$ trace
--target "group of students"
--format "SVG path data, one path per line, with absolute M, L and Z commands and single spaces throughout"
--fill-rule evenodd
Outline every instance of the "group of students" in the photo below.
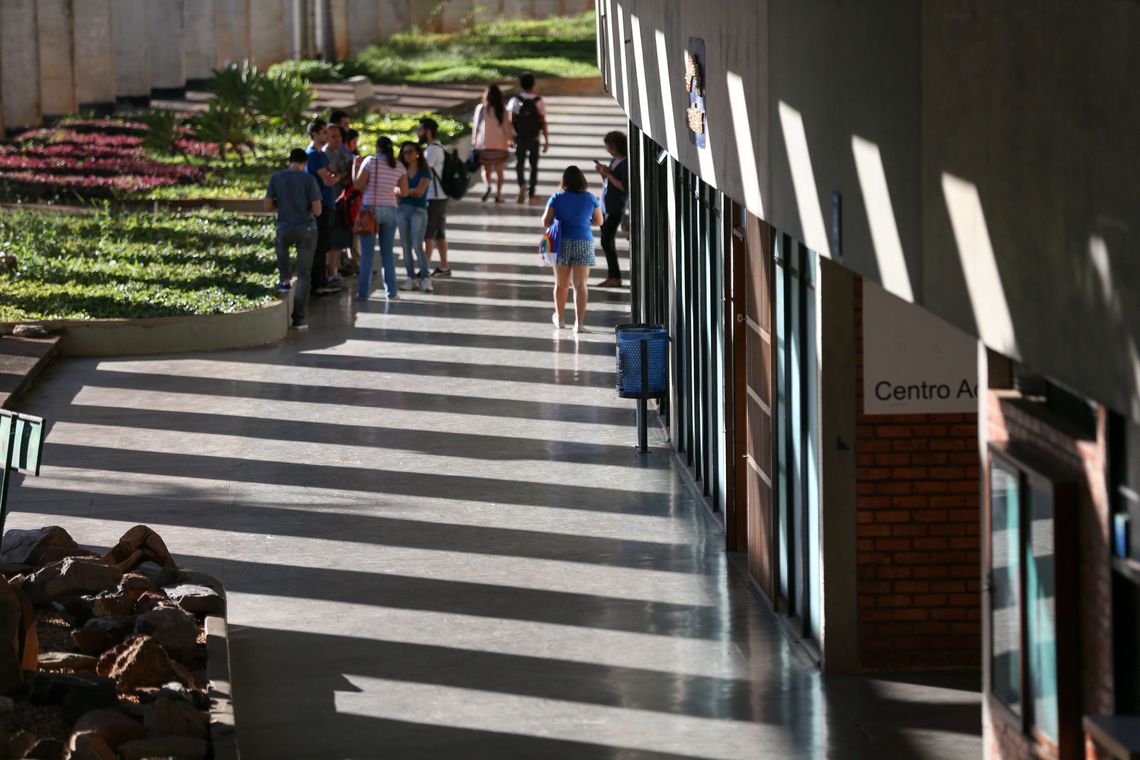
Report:
M 348 126 L 349 116 L 342 111 L 333 111 L 330 124 L 319 118 L 309 124 L 309 148 L 292 150 L 288 167 L 271 176 L 265 199 L 265 208 L 277 211 L 277 235 L 276 250 L 280 293 L 291 290 L 292 252 L 296 251 L 296 289 L 291 324 L 294 329 L 307 328 L 305 312 L 310 293 L 332 293 L 345 288 L 340 272 L 344 254 L 353 244 L 355 216 L 363 215 L 375 223 L 360 232 L 357 298 L 366 301 L 370 294 L 377 239 L 380 243 L 383 278 L 388 299 L 398 298 L 395 269 L 394 246 L 396 231 L 400 231 L 407 277 L 398 289 L 432 292 L 432 278 L 450 277 L 445 230 L 447 197 L 440 186 L 439 175 L 443 168 L 444 150 L 437 138 L 438 122 L 426 116 L 417 125 L 418 140 L 401 143 L 398 159 L 393 141 L 385 136 L 378 137 L 375 154 L 364 158 L 357 150 L 358 134 Z M 430 271 L 429 261 L 434 250 L 439 250 L 440 266 Z
M 345 288 L 340 272 L 344 252 L 353 246 L 354 216 L 365 219 L 367 224 L 354 223 L 359 237 L 357 300 L 369 299 L 377 241 L 380 248 L 380 266 L 387 299 L 399 299 L 398 290 L 434 291 L 432 279 L 450 277 L 446 236 L 447 196 L 441 184 L 446 153 L 437 138 L 438 123 L 423 117 L 416 128 L 419 141 L 406 141 L 397 147 L 387 136 L 378 137 L 375 153 L 364 158 L 357 150 L 358 134 L 350 128 L 348 114 L 334 110 L 329 123 L 317 118 L 309 125 L 309 148 L 292 150 L 288 167 L 270 177 L 264 207 L 277 211 L 277 260 L 280 292 L 295 288 L 291 326 L 305 330 L 308 294 L 334 292 Z M 609 273 L 598 287 L 621 287 L 621 274 L 616 251 L 616 234 L 624 217 L 628 187 L 627 142 L 624 134 L 616 131 L 607 134 L 603 141 L 611 160 L 594 162 L 604 184 L 601 201 L 589 191 L 585 175 L 576 165 L 565 168 L 560 191 L 548 200 L 542 223 L 548 227 L 556 217 L 562 226 L 562 249 L 555 267 L 554 324 L 565 327 L 564 311 L 571 287 L 575 293 L 576 330 L 582 331 L 588 297 L 586 277 L 595 260 L 592 227 L 599 225 Z M 494 184 L 495 200 L 502 203 L 503 170 L 510 148 L 515 149 L 519 203 L 536 202 L 540 134 L 543 153 L 550 148 L 545 105 L 536 91 L 532 74 L 520 76 L 520 93 L 505 106 L 498 86 L 489 86 L 474 118 L 473 147 L 484 170 L 487 187 L 482 199 L 489 199 Z M 397 286 L 394 245 L 397 229 L 403 245 L 406 278 Z M 291 253 L 296 250 L 296 285 L 291 282 Z M 439 250 L 440 266 L 430 271 L 432 253 Z M 355 192 L 360 194 L 358 207 L 352 205 Z

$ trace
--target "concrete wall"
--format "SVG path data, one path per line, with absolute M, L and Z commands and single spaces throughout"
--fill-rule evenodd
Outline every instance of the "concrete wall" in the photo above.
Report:
M 74 81 L 78 106 L 82 109 L 88 106 L 105 106 L 114 103 L 117 89 L 114 45 L 112 26 L 112 0 L 83 0 L 77 3 L 72 1 L 72 42 L 74 46 Z
M 184 63 L 187 80 L 191 82 L 207 80 L 217 64 L 216 5 L 215 0 L 192 0 L 183 4 Z
M 249 43 L 250 57 L 256 65 L 262 69 L 290 57 L 292 46 L 291 34 L 287 34 L 286 30 L 292 30 L 292 0 L 249 0 Z
M 272 0 L 215 0 L 215 17 L 217 38 L 216 65 L 219 69 L 229 63 L 238 63 L 251 57 L 254 53 L 252 43 L 250 19 L 252 5 L 272 2 Z
M 1084 3 L 960 0 L 772 3 L 749 0 L 702 1 L 597 0 L 606 14 L 604 43 L 612 92 L 632 119 L 690 169 L 776 227 L 984 341 L 990 347 L 1140 421 L 1140 210 L 1134 199 L 1140 182 L 1140 88 L 1140 4 L 1107 0 Z M 698 151 L 686 141 L 682 53 L 690 35 L 705 39 L 709 150 Z M 834 251 L 831 229 L 834 194 L 841 208 L 842 251 Z
M 351 55 L 355 55 L 367 47 L 380 37 L 381 31 L 381 14 L 379 5 L 372 0 L 347 0 L 346 15 L 346 25 L 349 31 L 349 47 Z
M 46 116 L 60 116 L 73 113 L 77 110 L 76 91 L 74 76 L 74 49 L 71 41 L 73 0 L 36 0 L 36 29 L 38 36 L 40 109 Z
M 149 3 L 145 0 L 112 0 L 112 24 L 115 55 L 116 89 L 116 98 L 149 98 L 151 91 L 151 68 L 149 37 Z
M 7 129 L 23 128 L 38 123 L 40 118 L 38 35 L 36 29 L 36 7 L 33 0 L 0 0 L 0 73 L 3 82 L 0 88 L 3 116 L 0 120 Z
M 151 69 L 151 90 L 176 90 L 184 88 L 186 80 L 183 25 L 184 17 L 184 0 L 151 0 L 148 23 L 150 31 Z

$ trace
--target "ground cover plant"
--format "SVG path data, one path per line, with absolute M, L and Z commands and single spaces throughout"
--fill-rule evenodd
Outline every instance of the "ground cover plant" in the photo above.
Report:
M 276 65 L 270 70 L 300 74 L 313 82 L 334 81 L 361 73 L 375 82 L 492 82 L 513 79 L 527 70 L 539 77 L 597 77 L 595 13 L 587 12 L 576 16 L 561 16 L 538 20 L 501 19 L 479 23 L 455 33 L 433 33 L 416 29 L 394 35 L 384 42 L 372 45 L 355 57 L 333 64 L 314 61 L 292 61 Z
M 0 321 L 69 318 L 151 317 L 180 315 L 229 313 L 263 306 L 273 301 L 276 278 L 273 225 L 269 219 L 214 211 L 137 213 L 108 209 L 76 214 L 26 209 L 0 209 L 0 256 L 15 252 L 20 258 L 17 272 L 0 275 Z

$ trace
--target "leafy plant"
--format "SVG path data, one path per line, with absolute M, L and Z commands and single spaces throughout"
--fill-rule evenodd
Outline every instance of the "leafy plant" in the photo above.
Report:
M 146 150 L 157 153 L 176 153 L 180 152 L 177 144 L 182 135 L 180 120 L 177 114 L 173 110 L 167 109 L 162 109 L 139 114 L 139 121 L 147 127 L 142 139 L 142 145 Z
M 198 137 L 204 141 L 217 144 L 220 158 L 225 159 L 227 147 L 233 148 L 244 165 L 244 149 L 250 142 L 250 118 L 246 111 L 226 103 L 219 99 L 214 99 L 209 102 L 207 109 L 198 113 L 193 120 Z
M 277 73 L 266 76 L 260 83 L 256 92 L 254 102 L 256 110 L 263 115 L 280 120 L 282 124 L 291 127 L 299 126 L 304 120 L 312 106 L 314 95 L 308 80 L 296 74 Z
M 267 76 L 272 77 L 285 75 L 290 76 L 298 76 L 312 83 L 321 83 L 338 81 L 342 76 L 339 65 L 320 60 L 287 60 L 271 65 L 267 71 Z
M 215 70 L 210 86 L 216 100 L 231 110 L 241 110 L 248 113 L 252 111 L 255 98 L 265 76 L 249 60 L 238 63 L 231 63 L 219 70 Z

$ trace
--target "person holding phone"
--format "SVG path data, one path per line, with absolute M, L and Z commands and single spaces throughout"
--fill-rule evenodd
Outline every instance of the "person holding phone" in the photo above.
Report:
M 607 262 L 607 278 L 596 286 L 601 288 L 622 287 L 622 278 L 616 250 L 616 235 L 624 217 L 628 196 L 628 182 L 627 139 L 625 134 L 619 131 L 611 131 L 604 136 L 604 144 L 612 159 L 608 163 L 595 160 L 595 169 L 603 179 L 602 202 L 604 213 L 604 220 L 601 227 L 601 241 Z

